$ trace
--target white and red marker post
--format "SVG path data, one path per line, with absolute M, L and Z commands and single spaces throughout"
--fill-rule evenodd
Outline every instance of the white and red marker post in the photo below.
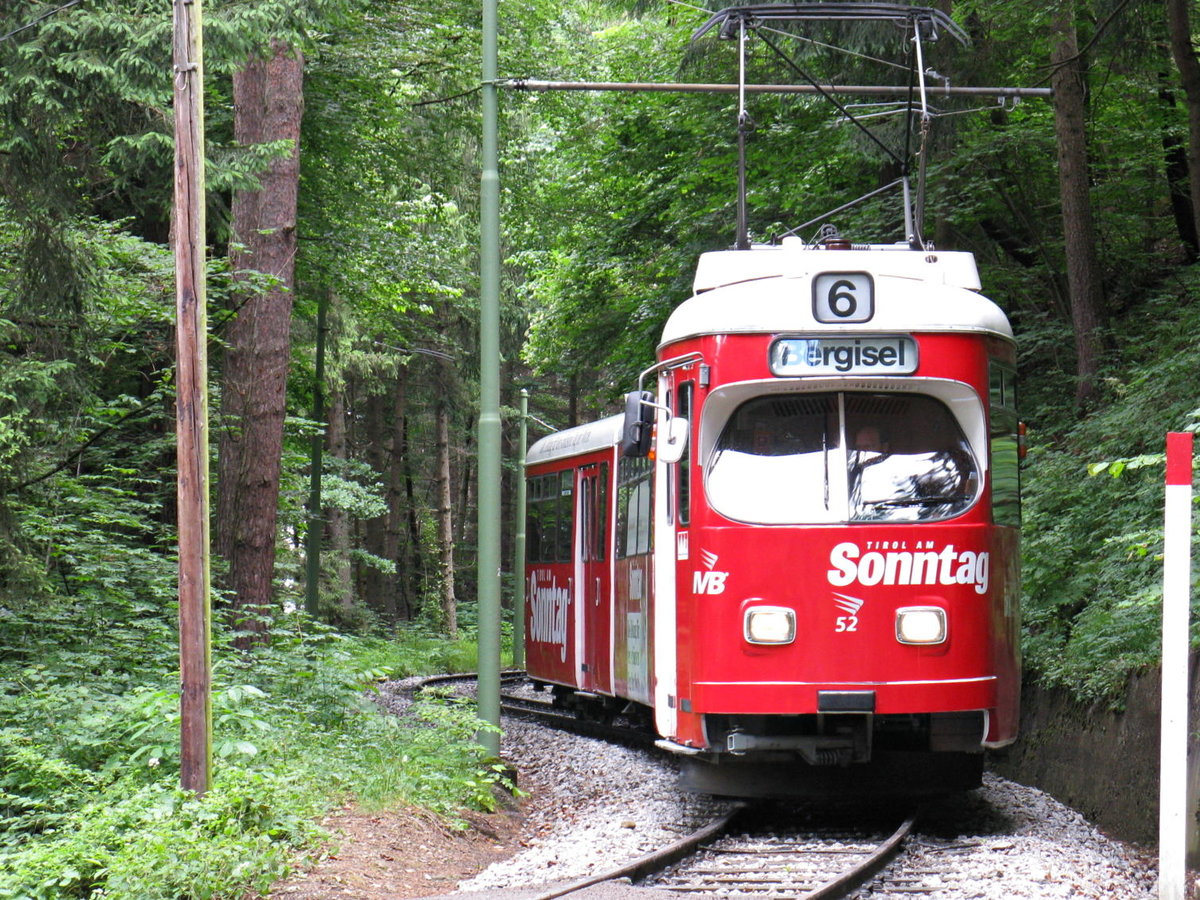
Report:
M 1164 536 L 1162 647 L 1162 691 L 1160 759 L 1159 900 L 1182 900 L 1185 896 L 1185 863 L 1187 832 L 1188 661 L 1191 564 L 1191 513 L 1194 434 L 1190 433 L 1169 433 L 1167 437 Z

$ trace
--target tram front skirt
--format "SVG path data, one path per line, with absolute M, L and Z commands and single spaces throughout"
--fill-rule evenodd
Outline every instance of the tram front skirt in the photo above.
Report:
M 752 797 L 800 797 L 823 798 L 867 795 L 877 797 L 935 797 L 971 790 L 981 785 L 984 753 L 912 751 L 879 752 L 869 763 L 840 766 L 814 766 L 802 761 L 774 762 L 724 755 L 716 762 L 702 758 L 685 757 L 680 760 L 680 785 L 684 790 L 721 796 Z

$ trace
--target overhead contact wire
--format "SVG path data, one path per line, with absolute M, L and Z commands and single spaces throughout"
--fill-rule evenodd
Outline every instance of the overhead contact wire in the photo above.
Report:
M 907 172 L 907 162 L 885 144 L 854 116 L 833 94 L 826 90 L 813 78 L 768 38 L 760 33 L 759 37 L 772 51 L 838 110 L 844 116 L 858 128 L 905 172 Z
M 770 32 L 821 48 L 830 50 L 870 62 L 889 67 L 907 71 L 909 67 L 895 62 L 861 53 L 848 49 L 769 26 L 759 26 L 758 30 Z M 679 0 L 671 0 L 671 2 L 679 2 Z
M 83 0 L 68 0 L 70 1 L 56 8 L 50 10 L 30 21 L 0 36 L 0 42 L 10 39 L 17 34 L 34 26 L 56 14 L 80 3 Z

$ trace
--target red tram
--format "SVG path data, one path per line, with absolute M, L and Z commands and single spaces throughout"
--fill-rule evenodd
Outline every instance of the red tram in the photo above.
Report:
M 700 258 L 692 296 L 669 317 L 654 365 L 621 414 L 542 438 L 527 453 L 526 659 L 530 678 L 553 689 L 558 702 L 588 715 L 642 714 L 667 748 L 684 756 L 686 782 L 713 793 L 943 792 L 978 785 L 984 749 L 1015 740 L 1019 705 L 1019 486 L 1014 343 L 1004 312 L 982 295 L 974 259 L 967 253 L 914 250 L 905 245 L 810 247 L 790 237 L 779 245 L 708 253 Z

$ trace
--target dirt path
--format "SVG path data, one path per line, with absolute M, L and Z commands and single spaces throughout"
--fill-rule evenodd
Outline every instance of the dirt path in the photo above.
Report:
M 321 824 L 336 837 L 334 843 L 313 864 L 275 885 L 269 896 L 278 900 L 329 900 L 351 897 L 361 900 L 402 900 L 452 892 L 458 881 L 478 873 L 493 862 L 511 855 L 521 848 L 522 815 L 518 809 L 490 814 L 464 813 L 470 827 L 460 832 L 425 810 L 407 808 L 369 813 L 348 806 L 329 815 Z

